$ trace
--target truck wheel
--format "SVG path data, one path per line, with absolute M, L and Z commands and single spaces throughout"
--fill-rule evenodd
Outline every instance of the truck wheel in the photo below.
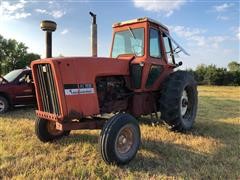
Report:
M 101 132 L 100 139 L 100 144 L 101 154 L 105 162 L 109 164 L 113 164 L 122 165 L 126 164 L 132 160 L 135 156 L 139 148 L 140 144 L 140 129 L 138 123 L 134 117 L 128 114 L 122 113 L 121 113 L 114 116 L 108 121 L 106 123 L 103 128 Z
M 194 123 L 196 115 L 197 109 L 198 100 L 197 91 L 197 86 L 196 82 L 191 74 L 187 72 L 183 71 L 176 71 L 170 75 L 164 84 L 161 92 L 161 96 L 159 101 L 161 114 L 161 118 L 169 125 L 171 126 L 173 130 L 182 131 L 186 131 L 191 129 Z
M 35 121 L 35 132 L 39 140 L 41 140 L 43 142 L 47 142 L 62 138 L 64 136 L 68 136 L 70 133 L 70 131 L 61 131 L 56 129 L 56 123 L 52 121 L 47 120 L 39 118 Z
M 9 108 L 9 104 L 6 98 L 1 96 L 0 97 L 0 114 L 2 114 L 6 112 Z

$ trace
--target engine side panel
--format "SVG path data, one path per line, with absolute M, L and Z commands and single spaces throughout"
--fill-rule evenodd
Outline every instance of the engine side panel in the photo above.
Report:
M 129 75 L 129 62 L 126 60 L 121 60 L 105 58 L 79 58 L 73 59 L 75 58 L 69 59 L 67 60 L 54 60 L 55 67 L 59 72 L 61 77 L 62 91 L 63 95 L 64 93 L 64 98 L 67 110 L 68 117 L 71 118 L 98 114 L 100 113 L 98 95 L 97 96 L 96 78 L 99 77 L 118 75 L 127 76 Z

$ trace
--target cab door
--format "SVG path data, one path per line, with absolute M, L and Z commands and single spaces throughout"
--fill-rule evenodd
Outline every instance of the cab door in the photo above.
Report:
M 147 72 L 145 79 L 143 80 L 145 83 L 144 88 L 147 90 L 155 90 L 159 89 L 160 84 L 164 79 L 172 70 L 169 66 L 167 62 L 166 57 L 164 53 L 164 49 L 162 39 L 162 33 L 159 29 L 159 28 L 154 27 L 150 27 L 149 30 L 149 38 L 148 43 L 149 48 L 148 53 L 149 54 L 148 59 L 145 63 L 145 72 Z
M 14 104 L 17 105 L 24 105 L 35 104 L 35 96 L 34 85 L 33 83 L 31 71 L 24 71 L 15 81 L 15 85 L 14 90 L 15 100 Z

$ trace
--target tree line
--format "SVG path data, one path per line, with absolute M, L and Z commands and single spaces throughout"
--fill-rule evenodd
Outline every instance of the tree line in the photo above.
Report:
M 6 74 L 7 73 L 15 69 L 25 68 L 25 67 L 30 65 L 31 61 L 38 59 L 40 59 L 40 55 L 33 53 L 28 53 L 27 50 L 28 48 L 24 43 L 16 41 L 17 40 L 11 39 L 5 39 L 1 34 L 0 36 L 0 75 Z
M 196 70 L 193 70 L 191 69 L 187 71 L 191 72 L 194 76 L 194 77 L 198 83 L 198 84 L 203 85 L 224 85 L 226 86 L 230 85 L 239 86 L 240 84 L 240 63 L 236 62 L 237 61 L 233 61 L 228 64 L 228 68 L 220 68 L 215 66 L 217 65 L 208 65 L 200 64 L 202 65 L 197 66 Z

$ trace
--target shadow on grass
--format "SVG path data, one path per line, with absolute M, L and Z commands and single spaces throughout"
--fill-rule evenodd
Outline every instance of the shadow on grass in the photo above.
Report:
M 0 117 L 3 118 L 15 120 L 22 119 L 27 119 L 32 120 L 36 119 L 35 112 L 36 107 L 34 106 L 25 106 L 23 107 L 16 107 L 12 109 L 11 109 L 7 112 L 5 114 L 1 114 Z
M 27 106 L 22 106 L 11 108 L 8 113 L 12 113 L 22 111 L 35 111 L 35 109 L 37 109 L 36 105 L 25 105 Z
M 214 122 L 198 122 L 192 132 L 193 135 L 198 136 L 207 137 L 211 137 L 219 140 L 225 144 L 228 144 L 232 142 L 230 141 L 236 140 L 236 142 L 239 142 L 240 132 L 240 125 L 238 124 L 232 124 L 225 122 L 218 121 Z
M 208 155 L 196 153 L 189 150 L 184 145 L 178 145 L 167 142 L 153 141 L 144 141 L 141 148 L 145 154 L 139 153 L 133 161 L 128 165 L 123 168 L 131 170 L 129 171 L 148 172 L 151 174 L 161 174 L 173 176 L 181 173 L 186 174 L 190 174 L 189 170 L 190 171 L 194 169 L 198 169 L 200 164 L 204 163 L 208 157 Z M 153 155 L 148 156 L 149 153 Z
M 136 173 L 141 172 L 158 175 L 160 174 L 172 176 L 180 176 L 178 175 L 200 178 L 210 178 L 214 177 L 216 178 L 220 177 L 222 178 L 237 177 L 238 167 L 239 167 L 238 156 L 238 138 L 240 134 L 239 132 L 240 126 L 232 124 L 227 124 L 224 122 L 216 122 L 210 123 L 198 123 L 194 129 L 190 133 L 195 136 L 200 137 L 219 139 L 225 145 L 212 152 L 203 152 L 195 151 L 190 147 L 183 144 L 176 144 L 164 141 L 154 141 L 142 139 L 142 144 L 140 150 L 137 155 L 136 158 L 127 165 L 120 168 Z M 99 134 L 90 134 L 88 130 L 86 132 L 76 133 L 72 134 L 68 137 L 61 140 L 55 143 L 65 146 L 72 144 L 86 143 L 96 145 L 98 142 Z M 194 174 L 197 173 L 198 177 Z
M 86 133 L 79 133 L 81 134 L 73 133 L 75 134 L 71 133 L 70 134 L 70 135 L 66 137 L 64 137 L 63 139 L 53 142 L 55 143 L 66 146 L 66 145 L 82 143 L 86 143 L 97 144 L 98 142 L 99 135 L 93 134 L 89 134 L 86 130 Z
M 209 137 L 220 140 L 224 145 L 224 146 L 211 153 L 196 152 L 187 146 L 184 145 L 174 144 L 170 142 L 152 141 L 147 140 L 147 141 L 142 140 L 142 147 L 143 153 L 138 153 L 137 158 L 128 165 L 123 167 L 131 171 L 144 172 L 148 172 L 152 174 L 163 174 L 173 176 L 180 175 L 182 174 L 188 176 L 195 177 L 195 172 L 203 178 L 204 177 L 209 178 L 213 176 L 217 178 L 219 177 L 223 178 L 236 177 L 238 176 L 238 168 L 240 167 L 239 158 L 239 149 L 240 125 L 228 124 L 224 122 L 204 123 L 198 123 L 196 127 L 190 133 L 196 136 L 209 138 Z
M 228 118 L 235 118 L 240 116 L 240 100 L 225 99 L 221 99 L 213 97 L 203 96 L 205 97 L 199 97 L 198 112 L 198 119 L 196 120 L 216 120 Z

